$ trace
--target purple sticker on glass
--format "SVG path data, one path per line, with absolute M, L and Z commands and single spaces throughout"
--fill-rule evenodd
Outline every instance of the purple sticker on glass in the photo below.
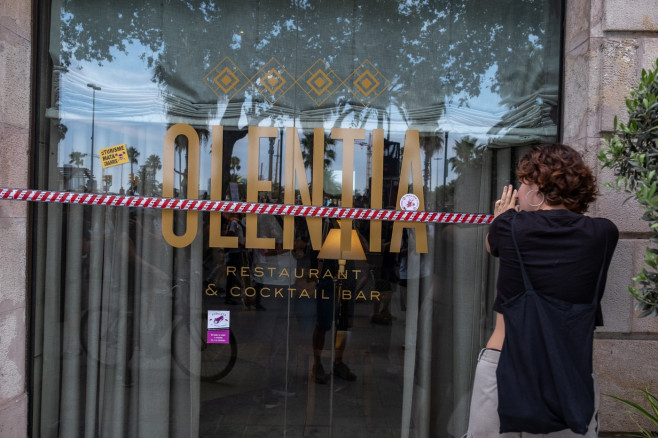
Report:
M 230 311 L 224 310 L 219 311 L 217 310 L 208 310 L 208 322 L 207 327 L 209 330 L 218 329 L 228 329 L 230 326 Z
M 229 330 L 209 330 L 207 333 L 207 344 L 229 344 Z

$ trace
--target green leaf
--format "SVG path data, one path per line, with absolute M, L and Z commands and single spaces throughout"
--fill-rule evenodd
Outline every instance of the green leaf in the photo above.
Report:
M 629 119 L 626 123 L 620 123 L 618 115 L 614 116 L 612 134 L 603 138 L 607 147 L 598 152 L 597 157 L 601 167 L 613 169 L 615 177 L 614 182 L 602 182 L 604 187 L 629 193 L 642 208 L 641 218 L 647 222 L 652 234 L 649 240 L 652 245 L 658 245 L 658 180 L 658 59 L 656 59 L 652 69 L 644 70 L 636 87 L 629 92 L 630 96 L 625 99 Z M 640 316 L 658 315 L 658 248 L 647 248 L 646 265 L 650 270 L 643 269 L 633 280 L 636 286 L 629 285 L 629 292 L 637 301 L 638 310 L 642 312 Z M 628 199 L 622 202 L 627 203 Z
M 633 408 L 634 409 L 645 417 L 651 420 L 654 424 L 658 425 L 658 418 L 653 417 L 648 411 L 638 404 L 631 401 L 627 400 L 614 396 L 610 395 L 605 395 L 615 400 Z

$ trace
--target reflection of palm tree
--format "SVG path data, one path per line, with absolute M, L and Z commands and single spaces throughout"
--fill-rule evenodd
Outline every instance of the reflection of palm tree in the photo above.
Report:
M 145 164 L 139 167 L 137 178 L 138 183 L 134 184 L 134 188 L 139 194 L 146 195 L 148 192 L 149 185 L 148 178 L 150 173 Z
M 179 175 L 179 187 L 180 193 L 183 193 L 183 182 L 186 171 L 187 170 L 183 171 L 183 161 L 182 155 L 185 151 L 185 163 L 187 163 L 188 142 L 186 137 L 180 137 L 176 139 L 174 148 L 178 153 L 179 170 L 175 169 L 173 171 Z
M 452 166 L 452 170 L 458 174 L 461 174 L 470 169 L 478 168 L 482 163 L 485 149 L 484 145 L 478 145 L 476 139 L 467 136 L 454 144 L 455 156 L 450 158 L 448 161 Z
M 130 173 L 134 175 L 133 165 L 138 163 L 137 157 L 140 155 L 139 151 L 134 147 L 131 146 L 127 148 L 127 153 L 130 165 Z
M 69 164 L 74 164 L 78 170 L 76 173 L 75 177 L 79 179 L 79 170 L 80 166 L 84 163 L 84 159 L 88 154 L 77 151 L 73 151 L 70 155 L 70 159 Z M 64 177 L 66 185 L 68 186 L 70 180 L 73 179 L 73 173 L 71 172 L 68 177 Z
M 134 184 L 134 170 L 133 165 L 138 163 L 137 157 L 140 155 L 139 151 L 134 147 L 131 146 L 127 148 L 127 153 L 130 165 L 130 191 L 134 192 L 136 188 L 136 184 Z
M 178 136 L 175 140 L 174 149 L 178 154 L 178 159 L 179 167 L 177 170 L 174 163 L 174 173 L 178 175 L 179 179 L 179 189 L 177 193 L 184 196 L 187 192 L 187 176 L 188 170 L 187 166 L 189 149 L 189 142 L 187 136 Z M 243 137 L 248 133 L 246 129 L 237 131 L 238 137 L 235 136 L 235 131 L 228 130 L 224 132 L 224 151 L 223 159 L 226 160 L 227 150 L 230 154 L 236 140 Z M 210 137 L 210 130 L 199 128 L 194 128 L 199 137 L 199 146 L 206 144 Z M 225 161 L 223 172 L 227 165 L 227 162 Z
M 433 155 L 437 152 L 441 151 L 444 143 L 442 135 L 439 133 L 431 135 L 420 135 L 420 148 L 424 151 L 423 174 L 423 187 L 429 190 L 431 185 L 430 176 L 431 178 L 431 162 Z
M 161 169 L 162 167 L 160 156 L 155 154 L 151 154 L 147 159 L 145 164 L 146 168 L 150 170 L 152 177 L 153 181 L 155 178 L 157 171 Z
M 313 165 L 314 147 L 314 134 L 306 134 L 301 141 L 302 151 L 302 155 L 305 168 L 312 169 Z M 325 132 L 324 137 L 325 148 L 324 153 L 324 168 L 326 169 L 332 164 L 336 157 L 336 151 L 334 150 L 335 140 L 332 138 Z
M 148 170 L 149 183 L 154 190 L 156 183 L 156 175 L 157 171 L 161 169 L 162 167 L 160 156 L 155 154 L 151 154 L 147 159 L 144 167 Z
M 84 159 L 88 154 L 77 151 L 73 151 L 70 155 L 70 159 L 69 164 L 73 164 L 78 168 L 84 163 Z
M 335 177 L 332 171 L 328 170 L 330 166 L 336 158 L 336 152 L 334 148 L 335 144 L 335 140 L 325 132 L 324 135 L 324 161 L 323 192 L 332 194 L 334 196 L 340 193 L 340 185 L 336 182 Z M 306 134 L 301 141 L 303 163 L 305 168 L 309 169 L 313 169 L 314 146 L 314 133 Z M 308 184 L 312 185 L 313 181 L 313 175 L 312 172 Z

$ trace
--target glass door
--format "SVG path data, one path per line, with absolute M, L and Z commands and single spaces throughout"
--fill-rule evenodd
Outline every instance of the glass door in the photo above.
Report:
M 514 160 L 522 147 L 558 138 L 561 0 L 484 2 L 473 0 L 402 1 L 233 1 L 54 0 L 40 2 L 39 111 L 36 171 L 38 188 L 126 196 L 245 201 L 250 203 L 487 213 L 502 185 L 513 183 Z M 230 211 L 215 213 L 125 207 L 48 204 L 35 207 L 32 367 L 32 427 L 34 436 L 260 436 L 438 437 L 461 436 L 466 429 L 471 382 L 477 354 L 492 327 L 493 265 L 484 248 L 485 226 L 292 217 Z

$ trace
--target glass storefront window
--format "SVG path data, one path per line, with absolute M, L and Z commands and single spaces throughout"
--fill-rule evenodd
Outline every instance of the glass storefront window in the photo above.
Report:
M 451 1 L 258 1 L 44 0 L 39 2 L 37 186 L 42 189 L 144 196 L 395 209 L 406 192 L 416 194 L 420 210 L 477 213 L 491 212 L 492 197 L 513 180 L 514 160 L 525 146 L 558 139 L 562 0 Z M 469 394 L 477 352 L 492 329 L 493 265 L 484 248 L 485 226 L 310 219 L 276 216 L 162 211 L 144 208 L 50 205 L 35 206 L 31 412 L 33 436 L 312 436 L 435 437 L 461 436 L 467 426 Z M 339 246 L 351 241 L 348 254 L 330 251 L 337 229 Z

